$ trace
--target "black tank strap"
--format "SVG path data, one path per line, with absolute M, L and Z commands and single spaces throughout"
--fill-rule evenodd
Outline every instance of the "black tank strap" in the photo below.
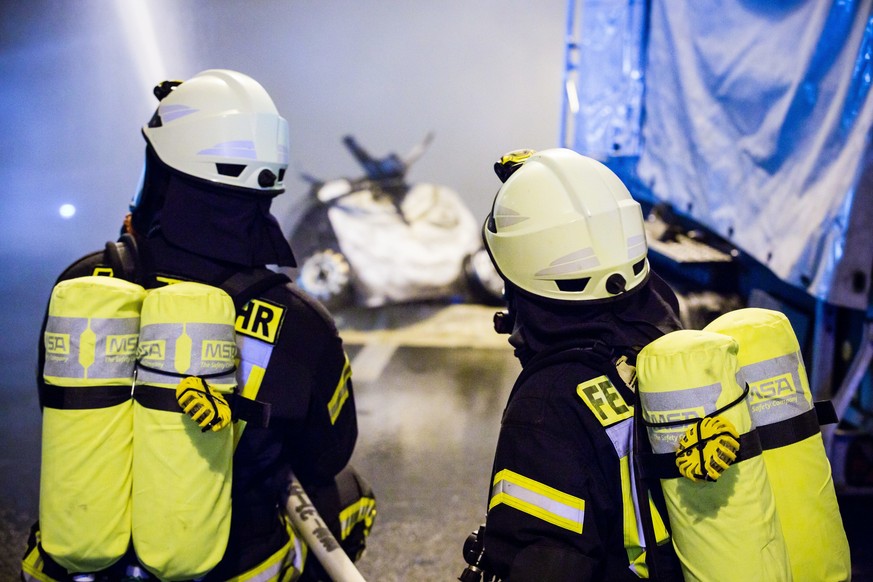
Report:
M 828 401 L 819 401 L 814 403 L 813 408 L 797 416 L 767 425 L 757 427 L 764 451 L 782 447 L 802 441 L 820 432 L 820 426 L 838 422 L 837 416 L 832 403 Z
M 839 419 L 834 406 L 830 400 L 825 401 L 817 401 L 813 403 L 816 413 L 818 424 L 822 426 L 831 424 L 835 424 L 839 422 Z
M 681 477 L 676 464 L 676 453 L 664 453 L 640 452 L 638 456 L 639 466 L 643 474 L 643 479 L 668 479 Z M 762 440 L 758 432 L 761 429 L 754 429 L 747 433 L 740 435 L 739 442 L 739 451 L 733 465 L 755 457 L 763 453 Z
M 234 393 L 227 396 L 232 413 L 232 420 L 244 420 L 251 425 L 266 428 L 269 424 L 271 409 L 271 404 L 243 397 L 242 395 Z
M 810 410 L 796 416 L 774 423 L 757 427 L 748 433 L 740 436 L 740 449 L 734 463 L 756 456 L 764 450 L 770 450 L 790 445 L 806 439 L 821 431 L 819 426 L 839 422 L 831 401 L 817 401 Z M 680 476 L 675 465 L 675 455 L 671 453 L 656 454 L 650 453 L 641 455 L 641 461 L 643 472 L 647 478 L 667 479 Z M 687 420 L 653 423 L 642 421 L 646 426 L 659 427 L 679 426 L 689 424 L 697 419 Z M 743 400 L 748 393 L 749 388 L 747 384 L 742 396 L 707 416 L 715 416 Z
M 133 393 L 134 400 L 144 407 L 154 410 L 182 413 L 182 409 L 179 404 L 176 398 L 174 389 L 165 388 L 149 385 L 142 384 L 136 386 Z
M 255 426 L 266 428 L 269 424 L 271 404 L 245 398 L 238 394 L 232 393 L 225 395 L 232 412 L 232 420 L 242 420 Z M 176 390 L 143 384 L 135 387 L 133 397 L 139 404 L 153 410 L 182 413 L 182 410 L 176 398 L 175 391 Z
M 131 385 L 111 386 L 64 387 L 48 384 L 42 384 L 40 392 L 42 406 L 56 409 L 73 410 L 96 409 L 107 408 L 121 404 L 130 399 L 131 395 Z

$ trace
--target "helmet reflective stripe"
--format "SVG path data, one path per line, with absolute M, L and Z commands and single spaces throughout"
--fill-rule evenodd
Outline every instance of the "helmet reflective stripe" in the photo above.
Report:
M 647 248 L 641 208 L 618 177 L 602 163 L 568 149 L 556 148 L 535 153 L 507 178 L 494 200 L 493 210 L 483 232 L 486 245 L 498 270 L 503 277 L 520 289 L 541 297 L 565 300 L 592 300 L 607 299 L 640 285 L 648 277 Z
M 628 256 L 629 260 L 633 259 L 638 256 L 647 254 L 647 249 L 646 240 L 644 235 L 637 235 L 627 238 Z
M 142 131 L 162 162 L 185 174 L 214 182 L 274 194 L 284 192 L 283 181 L 289 158 L 289 136 L 287 121 L 280 116 L 272 100 L 263 87 L 248 76 L 228 70 L 207 70 L 174 87 L 160 103 L 155 117 Z M 227 166 L 236 166 L 238 171 L 228 171 Z
M 255 143 L 251 141 L 231 141 L 217 144 L 211 148 L 208 148 L 197 152 L 197 155 L 208 155 L 231 158 L 232 157 L 252 159 L 256 159 Z
M 158 111 L 160 117 L 163 123 L 168 123 L 176 119 L 192 113 L 195 113 L 199 110 L 182 105 L 167 104 L 165 105 L 159 106 Z
M 538 278 L 544 278 L 576 272 L 598 267 L 600 263 L 592 248 L 588 248 L 573 252 L 552 262 L 548 268 L 536 272 L 534 276 Z

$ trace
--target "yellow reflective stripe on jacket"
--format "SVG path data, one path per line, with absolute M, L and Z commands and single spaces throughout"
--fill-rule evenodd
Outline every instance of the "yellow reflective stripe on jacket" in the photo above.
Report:
M 504 468 L 495 475 L 492 488 L 489 510 L 500 504 L 504 504 L 552 524 L 580 534 L 583 528 L 585 500 L 565 493 Z
M 623 506 L 623 535 L 624 545 L 630 565 L 630 569 L 641 578 L 648 578 L 648 571 L 645 561 L 645 552 L 646 548 L 644 534 L 642 530 L 638 504 L 635 502 L 629 503 L 628 500 L 636 500 L 631 474 L 629 457 L 625 456 L 620 459 L 620 471 Z
M 236 340 L 240 360 L 237 367 L 237 382 L 241 389 L 241 396 L 252 400 L 256 399 L 273 351 L 273 345 L 266 342 L 237 333 Z M 241 420 L 234 423 L 234 451 L 246 427 L 246 422 Z
M 263 562 L 254 568 L 240 575 L 227 580 L 226 582 L 291 582 L 298 579 L 302 572 L 304 563 L 309 549 L 301 541 L 294 531 L 288 518 L 283 516 L 284 521 L 289 538 L 288 542 L 279 550 Z
M 349 394 L 348 382 L 351 376 L 351 369 L 347 353 L 344 355 L 344 364 L 340 379 L 328 405 L 328 410 L 330 415 L 331 425 L 335 423 L 340 414 L 344 404 L 348 398 Z
M 341 528 L 341 535 L 340 540 L 345 540 L 358 523 L 364 522 L 367 532 L 371 528 L 375 517 L 375 507 L 376 503 L 374 498 L 363 497 L 339 513 L 339 520 Z
M 262 383 L 266 369 L 259 366 L 252 365 L 250 369 L 245 383 L 241 392 L 241 396 L 248 399 L 255 400 Z M 240 420 L 233 424 L 234 434 L 234 441 L 233 446 L 235 451 L 241 437 L 247 424 L 245 420 Z
M 648 566 L 646 560 L 647 553 L 645 537 L 642 525 L 642 519 L 638 502 L 638 494 L 634 478 L 634 470 L 629 457 L 622 457 L 620 461 L 620 467 L 623 503 L 623 524 L 624 544 L 629 561 L 629 567 L 639 578 L 649 579 Z M 653 528 L 657 544 L 660 545 L 669 540 L 669 535 L 663 520 L 649 494 L 648 499 Z

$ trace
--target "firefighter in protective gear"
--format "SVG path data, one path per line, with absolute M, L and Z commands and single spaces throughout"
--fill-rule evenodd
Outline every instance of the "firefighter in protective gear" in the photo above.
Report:
M 229 70 L 207 70 L 184 82 L 166 81 L 154 88 L 159 107 L 142 131 L 146 141 L 144 170 L 119 240 L 75 262 L 60 275 L 59 282 L 97 274 L 130 281 L 149 291 L 187 281 L 223 288 L 233 300 L 235 309 L 236 381 L 241 397 L 231 401 L 204 378 L 173 378 L 169 385 L 178 386 L 177 413 L 192 415 L 186 420 L 198 435 L 232 434 L 232 504 L 229 532 L 223 556 L 201 580 L 276 580 L 317 579 L 323 575 L 283 512 L 289 472 L 297 476 L 336 538 L 354 560 L 360 556 L 375 515 L 375 501 L 367 482 L 348 464 L 357 438 L 356 412 L 348 358 L 329 312 L 268 266 L 294 267 L 294 256 L 270 209 L 272 199 L 284 191 L 284 178 L 288 163 L 288 128 L 265 89 L 249 76 Z M 72 580 L 75 573 L 56 563 L 41 545 L 39 522 L 33 527 L 22 565 L 22 580 Z M 100 572 L 85 572 L 101 580 L 154 579 L 138 560 L 134 543 L 124 556 Z M 240 420 L 234 407 L 242 400 L 259 402 L 269 412 L 262 423 Z M 45 396 L 50 393 L 41 372 L 38 378 L 41 406 L 56 406 Z M 45 367 L 46 347 L 40 345 L 39 370 Z
M 551 149 L 538 152 L 522 151 L 498 163 L 498 175 L 503 180 L 483 229 L 485 245 L 506 286 L 508 311 L 494 321 L 497 330 L 506 332 L 523 369 L 513 388 L 504 413 L 494 459 L 481 568 L 503 580 L 574 581 L 681 580 L 660 491 L 647 489 L 634 463 L 634 365 L 637 352 L 654 339 L 680 328 L 677 299 L 669 287 L 649 268 L 641 208 L 618 177 L 603 164 L 567 149 Z

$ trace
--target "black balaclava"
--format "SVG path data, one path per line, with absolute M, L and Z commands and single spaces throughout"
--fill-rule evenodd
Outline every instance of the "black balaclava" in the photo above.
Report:
M 613 350 L 616 356 L 623 354 L 634 357 L 641 348 L 658 337 L 682 327 L 679 318 L 679 305 L 673 290 L 652 271 L 648 280 L 625 295 L 612 300 L 593 303 L 549 300 L 532 295 L 507 284 L 509 310 L 515 320 L 514 329 L 509 340 L 523 366 L 537 353 L 558 345 L 581 345 L 587 342 L 598 342 Z
M 160 160 L 151 145 L 147 145 L 145 166 L 140 193 L 131 208 L 133 227 L 139 235 L 148 238 L 162 236 L 172 245 L 201 256 L 245 267 L 273 265 L 294 267 L 296 263 L 291 249 L 270 209 L 272 195 L 249 191 L 192 177 L 171 168 Z

